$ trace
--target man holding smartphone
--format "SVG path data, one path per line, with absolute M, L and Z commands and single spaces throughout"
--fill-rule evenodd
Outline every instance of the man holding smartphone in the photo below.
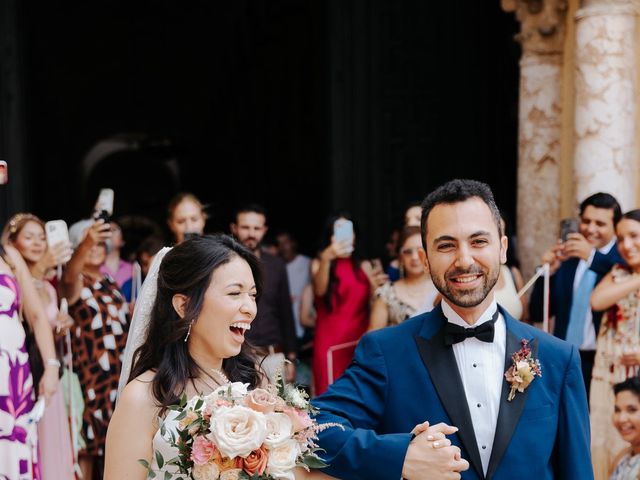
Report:
M 551 273 L 549 315 L 555 317 L 553 331 L 554 335 L 575 345 L 580 351 L 583 375 L 588 397 L 595 354 L 597 336 L 603 312 L 595 312 L 591 310 L 589 302 L 592 290 L 599 281 L 607 274 L 614 264 L 623 262 L 617 250 L 615 232 L 615 225 L 621 217 L 621 209 L 617 201 L 612 195 L 600 192 L 592 195 L 581 203 L 578 232 L 566 233 L 566 238 L 562 239 L 543 254 L 541 263 L 549 263 Z M 529 305 L 531 320 L 541 320 L 543 316 L 543 279 L 539 278 L 532 292 Z

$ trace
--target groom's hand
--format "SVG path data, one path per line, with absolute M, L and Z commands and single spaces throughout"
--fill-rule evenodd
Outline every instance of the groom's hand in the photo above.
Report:
M 411 431 L 416 436 L 411 442 L 407 451 L 403 467 L 402 476 L 408 480 L 453 479 L 461 479 L 459 472 L 467 470 L 469 466 L 468 462 L 460 457 L 460 448 L 451 445 L 449 440 L 444 437 L 456 432 L 457 428 L 441 423 L 430 427 L 426 422 L 417 426 Z

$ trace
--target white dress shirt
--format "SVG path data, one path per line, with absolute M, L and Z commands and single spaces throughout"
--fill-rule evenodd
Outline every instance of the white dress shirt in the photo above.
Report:
M 500 313 L 495 323 L 494 341 L 490 343 L 481 341 L 476 338 L 468 338 L 452 346 L 465 393 L 484 473 L 486 474 L 490 460 L 498 416 L 505 369 L 506 327 L 504 319 Z M 497 306 L 495 299 L 474 325 L 469 325 L 443 300 L 442 309 L 445 316 L 449 322 L 467 328 L 475 327 L 490 320 L 496 311 Z
M 596 335 L 595 328 L 593 324 L 592 313 L 591 309 L 588 309 L 584 320 L 583 341 L 579 349 L 583 351 L 596 351 Z M 596 249 L 594 247 L 587 261 L 580 259 L 574 276 L 573 291 L 574 295 L 586 270 L 589 269 L 594 258 Z M 612 249 L 616 242 L 615 236 L 608 244 L 597 250 L 601 253 L 605 255 Z

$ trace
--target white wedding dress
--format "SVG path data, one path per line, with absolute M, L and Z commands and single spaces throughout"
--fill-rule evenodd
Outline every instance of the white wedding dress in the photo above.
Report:
M 152 440 L 153 450 L 151 468 L 156 474 L 156 478 L 160 480 L 174 480 L 183 479 L 187 480 L 189 477 L 185 474 L 180 474 L 178 468 L 174 465 L 168 465 L 165 463 L 178 456 L 178 449 L 171 445 L 171 435 L 173 432 L 174 438 L 178 438 L 178 431 L 179 421 L 174 420 L 180 413 L 174 410 L 169 410 L 163 422 L 164 430 L 163 436 L 160 427 Z M 158 460 L 159 455 L 161 455 L 163 465 L 160 467 Z M 167 473 L 171 476 L 166 477 Z

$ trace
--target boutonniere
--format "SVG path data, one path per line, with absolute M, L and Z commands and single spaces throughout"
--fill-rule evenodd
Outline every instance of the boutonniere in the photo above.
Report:
M 517 351 L 512 354 L 512 365 L 505 373 L 505 377 L 511 388 L 507 400 L 510 401 L 515 397 L 516 391 L 522 393 L 531 383 L 535 377 L 540 377 L 542 374 L 539 360 L 531 358 L 531 349 L 527 340 L 523 339 L 521 341 L 522 347 Z

